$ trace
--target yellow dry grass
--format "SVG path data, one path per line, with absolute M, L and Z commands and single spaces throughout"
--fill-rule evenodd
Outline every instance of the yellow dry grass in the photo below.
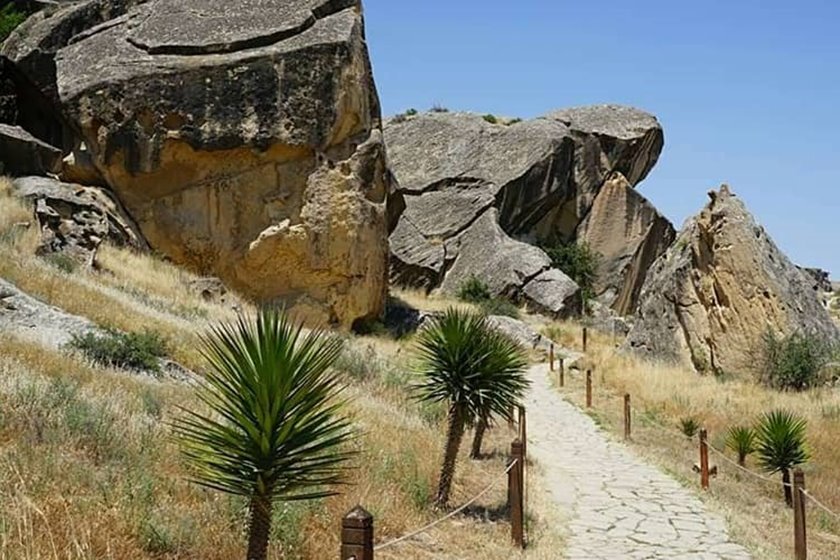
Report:
M 599 423 L 617 435 L 623 434 L 623 394 L 631 394 L 634 418 L 633 446 L 690 487 L 699 487 L 699 478 L 691 469 L 699 460 L 698 444 L 680 433 L 680 420 L 692 417 L 708 430 L 710 443 L 733 459 L 733 454 L 725 449 L 726 430 L 733 425 L 751 425 L 762 413 L 781 408 L 796 412 L 808 419 L 808 439 L 813 456 L 805 469 L 808 489 L 833 510 L 840 512 L 840 439 L 840 391 L 828 387 L 802 393 L 779 392 L 745 380 L 725 380 L 699 375 L 683 368 L 648 362 L 617 352 L 612 337 L 590 331 L 590 345 L 582 366 L 594 369 L 594 406 L 590 412 Z M 720 474 L 711 481 L 711 491 L 703 496 L 727 516 L 736 537 L 756 551 L 756 558 L 779 560 L 793 557 L 793 514 L 784 505 L 780 475 L 764 474 L 752 458 L 747 461 L 750 469 L 777 482 L 766 482 L 745 473 L 712 452 L 710 461 L 720 469 Z M 810 558 L 826 560 L 840 558 L 840 521 L 811 505 L 808 514 Z M 580 370 L 568 374 L 564 394 L 581 407 L 585 406 L 585 377 Z M 573 349 L 580 350 L 580 326 L 573 323 L 553 325 Z
M 95 366 L 62 351 L 50 351 L 6 333 L 0 341 L 0 558 L 35 560 L 65 558 L 80 559 L 171 558 L 203 560 L 241 558 L 244 548 L 244 502 L 190 485 L 168 426 L 180 406 L 197 407 L 189 387 L 172 381 L 149 379 Z M 440 462 L 444 435 L 441 411 L 420 406 L 407 396 L 406 371 L 410 342 L 377 337 L 347 338 L 351 350 L 341 366 L 349 378 L 350 411 L 362 432 L 355 443 L 359 451 L 350 479 L 340 495 L 317 502 L 285 504 L 277 509 L 270 558 L 332 558 L 337 555 L 340 519 L 351 507 L 361 503 L 375 515 L 378 542 L 387 541 L 427 523 L 440 515 L 429 507 Z M 64 272 L 32 254 L 39 238 L 37 228 L 14 225 L 32 220 L 31 209 L 8 195 L 8 182 L 0 179 L 0 276 L 40 299 L 104 325 L 132 331 L 152 329 L 166 336 L 174 358 L 194 369 L 202 368 L 196 337 L 209 323 L 231 317 L 231 309 L 207 302 L 185 288 L 192 276 L 170 264 L 125 250 L 104 247 L 99 256 L 102 271 Z M 509 543 L 509 524 L 497 515 L 506 497 L 504 481 L 474 505 L 470 511 L 410 541 L 377 554 L 382 559 L 516 557 Z M 453 493 L 453 504 L 470 498 L 504 470 L 506 452 L 513 435 L 501 428 L 490 431 L 485 446 L 491 457 L 477 462 L 461 457 Z M 556 524 L 538 518 L 532 522 L 533 546 L 525 556 L 536 559 L 557 557 Z

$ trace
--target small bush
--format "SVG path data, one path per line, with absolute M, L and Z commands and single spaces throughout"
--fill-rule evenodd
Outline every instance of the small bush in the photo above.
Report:
M 692 417 L 685 417 L 680 420 L 680 429 L 683 434 L 687 437 L 692 438 L 699 432 L 700 426 L 696 419 Z
M 756 435 L 755 430 L 749 427 L 741 426 L 734 426 L 729 428 L 725 445 L 737 455 L 739 465 L 745 466 L 746 458 L 755 451 L 756 445 Z
M 49 265 L 65 273 L 70 274 L 74 273 L 78 269 L 79 263 L 72 256 L 60 252 L 47 254 L 43 258 Z
M 449 109 L 441 105 L 436 103 L 430 109 L 431 112 L 436 113 L 448 113 Z
M 502 315 L 518 319 L 520 316 L 520 311 L 518 307 L 508 300 L 501 298 L 492 298 L 480 302 L 479 305 L 481 311 L 487 315 Z
M 459 286 L 457 293 L 458 299 L 470 303 L 481 303 L 489 300 L 493 297 L 487 284 L 475 276 L 471 276 Z
M 778 389 L 800 391 L 819 385 L 824 381 L 823 370 L 831 359 L 832 353 L 830 346 L 815 337 L 800 333 L 794 333 L 786 337 L 778 337 L 768 330 L 763 339 L 762 364 L 761 377 L 765 384 Z
M 492 114 L 486 114 L 482 116 L 483 120 L 491 124 L 498 124 L 498 120 L 496 116 Z
M 504 123 L 508 126 L 509 126 L 522 122 L 522 119 L 520 118 L 514 118 Z
M 72 349 L 80 351 L 91 360 L 105 366 L 160 373 L 158 359 L 166 356 L 166 343 L 162 336 L 152 331 L 147 331 L 131 333 L 123 333 L 109 328 L 102 334 L 91 332 L 80 335 L 74 335 L 68 346 Z
M 578 284 L 581 290 L 582 298 L 584 305 L 594 297 L 594 286 L 597 280 L 597 272 L 600 256 L 597 252 L 593 251 L 587 243 L 568 243 L 556 242 L 544 244 L 541 247 L 551 259 L 553 266 L 563 272 Z
M 402 123 L 406 121 L 407 119 L 406 115 L 401 113 L 402 114 L 398 114 L 394 115 L 391 119 L 391 123 L 396 124 Z
M 23 12 L 17 11 L 12 3 L 10 3 L 0 8 L 0 44 L 26 19 L 27 15 Z
M 405 111 L 405 115 L 408 116 L 414 116 L 418 114 L 418 110 L 414 108 L 409 108 L 409 109 Z

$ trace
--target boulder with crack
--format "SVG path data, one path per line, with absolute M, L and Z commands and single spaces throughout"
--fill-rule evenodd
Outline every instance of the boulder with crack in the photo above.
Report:
M 490 285 L 493 292 L 529 302 L 533 307 L 553 315 L 571 314 L 580 307 L 576 289 L 560 271 L 549 272 L 550 261 L 543 251 L 534 246 L 540 243 L 586 241 L 602 254 L 598 296 L 624 314 L 632 309 L 648 264 L 663 251 L 674 232 L 670 225 L 645 199 L 632 190 L 652 169 L 664 144 L 661 127 L 653 116 L 632 108 L 609 105 L 560 110 L 530 121 L 490 123 L 479 115 L 458 113 L 430 113 L 390 119 L 385 128 L 390 160 L 405 207 L 390 238 L 392 281 L 400 284 L 452 292 L 466 278 L 474 274 Z
M 70 144 L 75 158 L 66 166 L 68 173 L 82 171 L 113 190 L 152 248 L 199 273 L 218 277 L 240 293 L 260 301 L 283 301 L 292 312 L 316 323 L 345 327 L 382 313 L 387 289 L 387 198 L 392 189 L 382 140 L 379 101 L 373 81 L 359 0 L 84 0 L 34 15 L 3 48 L 3 54 L 66 118 L 69 130 L 80 133 Z M 83 142 L 87 154 L 76 153 Z
M 724 185 L 720 190 L 709 192 L 710 202 L 698 215 L 688 221 L 669 250 L 654 263 L 642 289 L 639 310 L 624 346 L 643 355 L 665 359 L 692 367 L 701 372 L 736 374 L 754 373 L 761 356 L 764 335 L 769 331 L 775 335 L 799 332 L 828 341 L 838 340 L 838 331 L 807 279 L 776 246 L 764 229 L 757 224 L 740 200 Z

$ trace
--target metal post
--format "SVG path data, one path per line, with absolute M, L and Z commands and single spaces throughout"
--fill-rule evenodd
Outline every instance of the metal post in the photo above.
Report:
M 805 485 L 805 478 L 802 469 L 796 469 L 793 474 L 793 496 L 794 518 L 795 554 L 795 560 L 807 560 L 806 511 L 806 496 L 804 495 Z
M 374 560 L 373 544 L 374 534 L 373 516 L 361 506 L 357 506 L 342 519 L 341 546 L 341 560 Z

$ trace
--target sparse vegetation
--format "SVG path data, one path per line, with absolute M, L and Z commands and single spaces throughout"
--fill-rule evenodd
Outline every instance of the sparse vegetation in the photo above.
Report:
M 490 290 L 487 284 L 477 277 L 471 276 L 459 286 L 457 293 L 458 299 L 465 302 L 478 304 L 488 300 L 492 297 Z
M 505 123 L 508 127 L 509 126 L 522 122 L 523 119 L 519 118 L 514 118 L 509 120 Z
M 302 334 L 302 325 L 293 324 L 282 312 L 265 308 L 254 320 L 242 316 L 237 322 L 216 327 L 202 340 L 209 367 L 197 392 L 198 398 L 212 413 L 189 412 L 173 424 L 194 481 L 204 487 L 248 499 L 248 560 L 266 560 L 276 503 L 326 498 L 336 493 L 335 487 L 346 480 L 346 464 L 353 452 L 346 445 L 353 435 L 351 424 L 344 411 L 345 403 L 339 399 L 341 384 L 331 367 L 341 353 L 341 341 L 320 331 Z
M 810 456 L 806 446 L 806 435 L 807 421 L 789 411 L 777 410 L 763 416 L 756 429 L 756 451 L 760 465 L 767 471 L 771 473 L 781 472 L 784 486 L 785 501 L 790 508 L 793 504 L 790 473 L 792 469 L 808 461 Z
M 501 298 L 490 298 L 479 303 L 479 309 L 486 315 L 499 315 L 506 316 L 517 319 L 520 318 L 520 311 L 518 307 L 507 299 Z
M 418 114 L 418 110 L 414 108 L 410 108 L 405 111 L 405 115 L 408 116 L 414 116 Z
M 557 241 L 543 244 L 541 246 L 551 260 L 554 267 L 562 271 L 579 285 L 581 291 L 581 295 L 584 308 L 594 296 L 594 289 L 597 277 L 600 255 L 596 252 L 586 243 L 564 242 Z
M 74 335 L 68 345 L 71 349 L 80 351 L 88 358 L 97 363 L 105 366 L 156 373 L 160 373 L 159 358 L 165 357 L 167 353 L 167 346 L 165 340 L 160 334 L 153 331 L 132 332 L 126 333 L 111 329 L 107 329 L 101 333 L 91 331 L 80 335 Z
M 436 103 L 430 108 L 430 112 L 435 113 L 448 113 L 449 109 L 442 105 L 438 103 Z
M 43 257 L 46 262 L 57 269 L 65 273 L 70 274 L 74 273 L 78 269 L 79 264 L 73 257 L 61 252 L 54 253 L 51 253 Z
M 486 114 L 482 116 L 482 117 L 484 121 L 489 123 L 492 124 L 498 124 L 499 122 L 498 118 L 495 115 L 491 114 Z
M 8 3 L 4 6 L 0 7 L 0 44 L 27 18 L 27 14 L 17 10 L 14 3 Z
M 830 362 L 833 352 L 831 347 L 816 337 L 797 332 L 784 337 L 780 337 L 769 331 L 764 335 L 761 365 L 761 377 L 766 384 L 777 389 L 801 391 L 823 384 L 826 379 L 825 366 Z
M 414 388 L 418 399 L 423 402 L 444 403 L 448 409 L 446 442 L 435 502 L 437 507 L 445 508 L 448 504 L 458 456 L 466 425 L 475 419 L 510 416 L 510 405 L 520 400 L 528 386 L 524 371 L 528 361 L 517 344 L 486 324 L 486 319 L 480 315 L 451 308 L 441 317 L 432 320 L 432 324 L 418 333 L 417 344 L 419 380 Z
M 695 418 L 691 417 L 685 417 L 681 418 L 679 424 L 680 430 L 685 436 L 689 438 L 693 438 L 699 432 L 700 428 L 700 424 Z
M 739 465 L 745 468 L 747 457 L 755 451 L 756 445 L 756 434 L 754 428 L 743 426 L 733 426 L 728 429 L 726 441 L 726 446 L 737 455 Z

